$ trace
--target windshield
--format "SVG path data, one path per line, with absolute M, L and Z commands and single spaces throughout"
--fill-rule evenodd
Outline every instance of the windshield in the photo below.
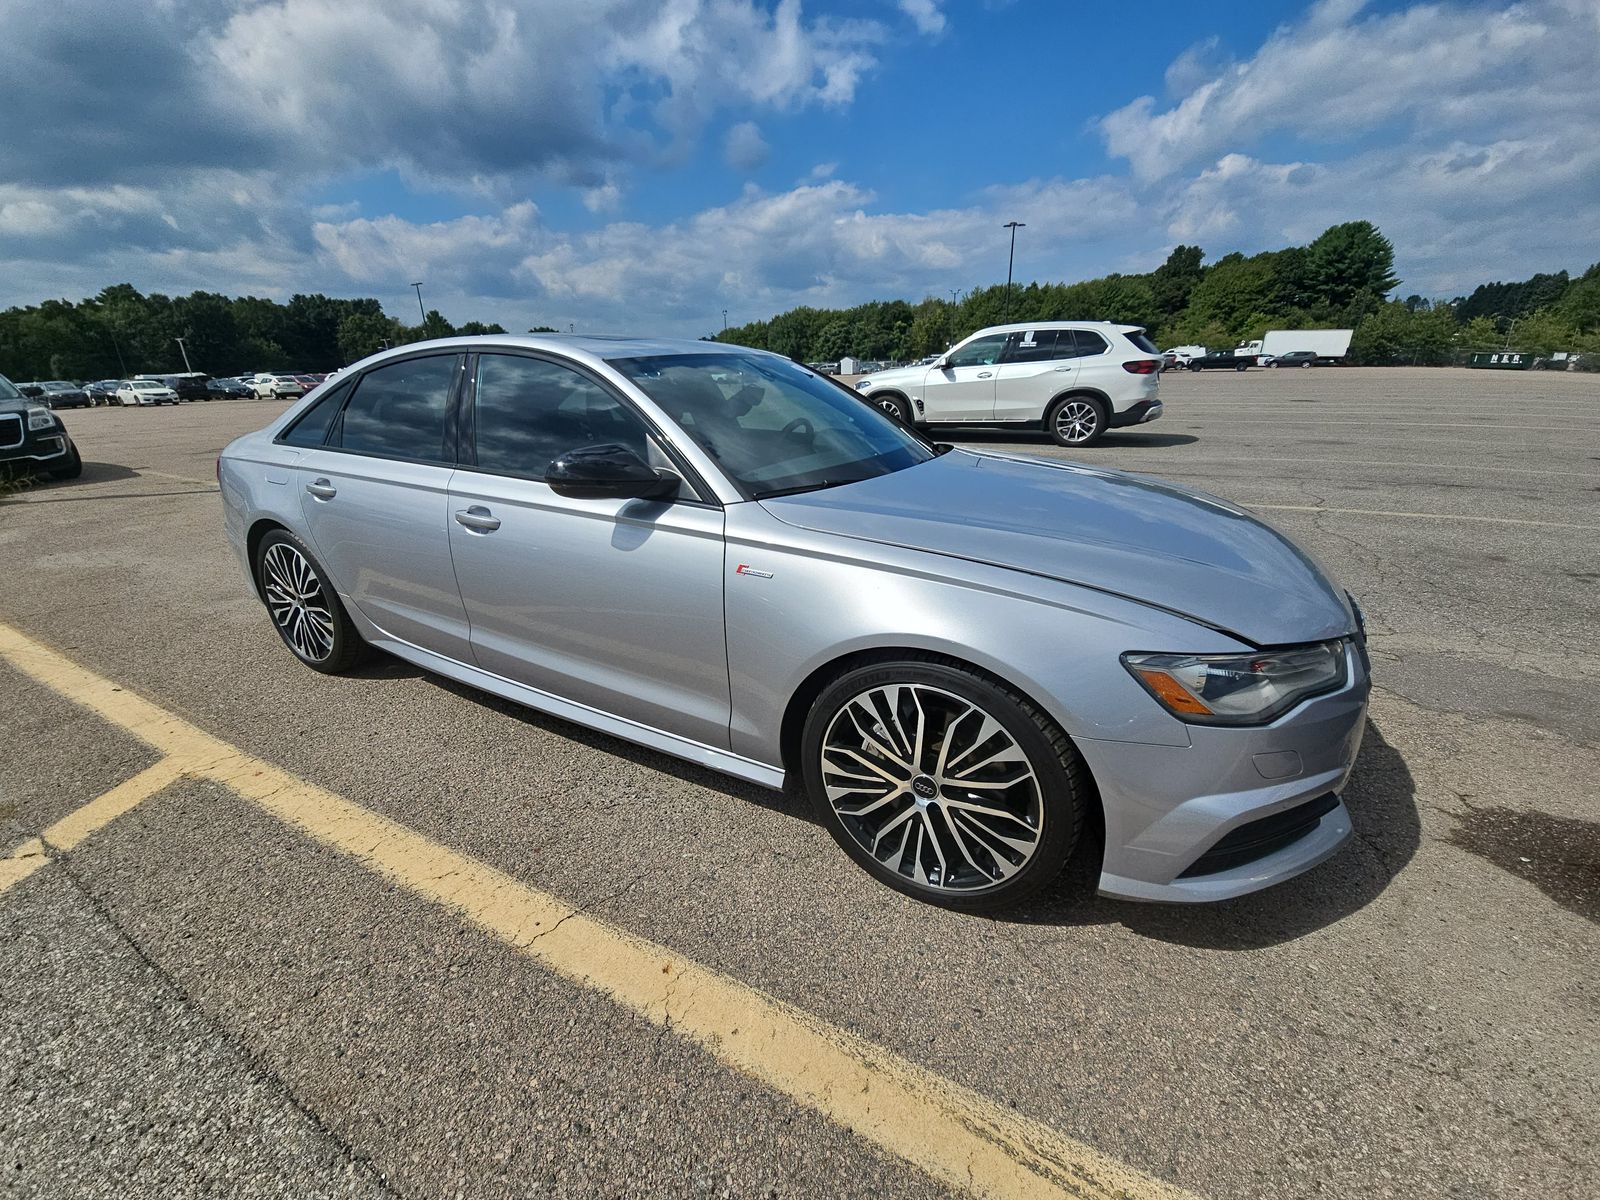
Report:
M 14 400 L 21 399 L 22 395 L 9 379 L 0 375 L 0 400 Z
M 882 476 L 934 458 L 935 449 L 915 433 L 849 391 L 779 357 L 728 353 L 661 356 L 611 360 L 611 364 L 639 387 L 753 499 L 812 490 Z
M 132 388 L 136 390 L 164 390 L 164 385 L 156 381 L 146 380 L 136 380 L 131 383 Z

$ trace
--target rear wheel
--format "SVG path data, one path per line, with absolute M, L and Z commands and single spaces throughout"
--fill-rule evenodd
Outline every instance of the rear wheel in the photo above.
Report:
M 1098 441 L 1105 431 L 1107 420 L 1105 405 L 1095 397 L 1084 395 L 1069 395 L 1058 400 L 1046 414 L 1045 429 L 1057 444 L 1066 447 L 1086 446 Z
M 982 911 L 1014 905 L 1058 880 L 1079 842 L 1092 789 L 1082 759 L 1060 728 L 1025 699 L 997 682 L 930 656 L 870 665 L 847 673 L 817 697 L 801 735 L 805 786 L 823 822 L 848 855 L 880 881 L 915 898 L 955 909 Z
M 257 578 L 271 618 L 284 644 L 306 665 L 322 673 L 335 674 L 351 669 L 364 657 L 367 649 L 331 584 L 304 544 L 285 530 L 274 529 L 261 538 L 256 557 Z

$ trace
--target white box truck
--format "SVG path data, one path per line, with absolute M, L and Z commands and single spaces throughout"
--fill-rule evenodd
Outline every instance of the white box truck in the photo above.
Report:
M 1275 330 L 1267 332 L 1262 340 L 1242 343 L 1236 348 L 1236 354 L 1274 357 L 1279 355 L 1296 351 L 1307 351 L 1315 354 L 1319 361 L 1342 361 L 1348 351 L 1354 330 L 1322 329 L 1318 330 Z

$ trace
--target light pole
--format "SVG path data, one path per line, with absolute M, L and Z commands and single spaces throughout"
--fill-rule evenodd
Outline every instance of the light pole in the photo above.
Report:
M 1008 258 L 1008 274 L 1003 311 L 1002 324 L 1009 316 L 1009 303 L 1012 285 L 1016 229 L 1025 227 L 1025 223 L 1018 222 L 1014 220 L 1001 227 L 1010 229 L 1010 252 Z
M 947 290 L 949 290 L 952 298 L 951 300 L 952 306 L 958 303 L 958 297 L 959 289 L 952 288 Z
M 182 337 L 178 337 L 174 339 L 179 346 L 185 365 L 186 372 L 193 374 L 191 363 L 189 361 L 185 344 L 186 339 Z
M 416 291 L 419 307 L 419 314 L 424 325 L 426 321 L 426 314 L 424 309 L 421 290 L 422 286 L 422 281 L 416 281 L 410 284 Z
M 722 328 L 723 332 L 725 333 L 728 327 L 728 311 L 725 307 L 722 311 L 722 319 L 723 317 Z

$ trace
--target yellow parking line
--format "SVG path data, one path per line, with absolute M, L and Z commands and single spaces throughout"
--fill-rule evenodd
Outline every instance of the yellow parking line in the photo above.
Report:
M 0 895 L 51 861 L 49 851 L 71 851 L 91 835 L 178 779 L 187 769 L 184 760 L 169 755 L 157 763 L 83 805 L 49 826 L 39 836 L 25 840 L 0 861 Z
M 40 837 L 48 848 L 66 851 L 74 849 L 86 838 L 172 783 L 186 772 L 183 759 L 169 756 L 65 816 L 45 829 Z
M 978 1196 L 1014 1199 L 1044 1196 L 1133 1200 L 1174 1200 L 1188 1194 L 873 1044 L 666 948 L 623 931 L 366 808 L 231 747 L 0 623 L 0 655 L 24 673 L 183 761 L 186 770 L 224 784 L 284 822 L 427 900 L 455 911 L 555 973 L 608 996 L 614 1003 L 699 1045 L 719 1059 L 905 1160 L 944 1184 Z
M 0 894 L 4 893 L 50 861 L 41 840 L 36 837 L 22 842 L 0 861 Z

